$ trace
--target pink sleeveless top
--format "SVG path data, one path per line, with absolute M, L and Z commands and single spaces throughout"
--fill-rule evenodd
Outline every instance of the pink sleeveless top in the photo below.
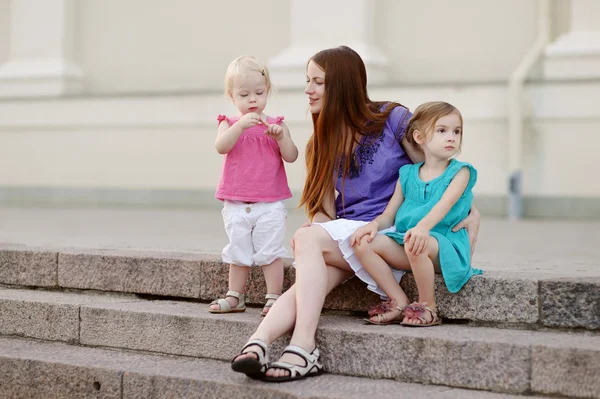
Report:
M 279 147 L 276 140 L 266 135 L 266 126 L 260 124 L 244 130 L 235 145 L 225 156 L 221 175 L 215 197 L 220 200 L 230 200 L 252 202 L 272 202 L 286 199 L 292 197 L 288 184 L 285 170 Z M 238 121 L 239 117 L 227 117 L 220 114 L 217 119 L 220 123 L 226 119 L 231 126 Z M 267 122 L 271 124 L 279 124 L 283 121 L 283 117 L 272 118 L 268 117 Z

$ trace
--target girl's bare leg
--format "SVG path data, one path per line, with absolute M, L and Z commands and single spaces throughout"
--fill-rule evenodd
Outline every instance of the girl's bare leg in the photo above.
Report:
M 436 271 L 440 272 L 439 257 L 439 245 L 437 240 L 433 237 L 429 237 L 426 250 L 421 254 L 416 256 L 409 253 L 407 254 L 419 293 L 419 303 L 426 302 L 428 307 L 436 311 L 434 280 Z M 403 321 L 407 323 L 413 323 L 420 324 L 419 319 L 410 319 L 406 316 Z M 427 314 L 429 320 L 431 315 Z
M 268 265 L 261 266 L 263 271 L 266 283 L 267 293 L 274 294 L 282 294 L 284 273 L 283 261 L 280 257 L 274 261 Z M 270 311 L 270 308 L 264 308 L 268 311 L 266 312 Z
M 230 263 L 229 274 L 229 290 L 235 291 L 244 294 L 245 292 L 247 281 L 250 271 L 250 267 L 244 266 L 238 266 Z M 225 298 L 233 308 L 238 305 L 238 299 L 234 297 L 227 297 Z M 210 309 L 219 310 L 221 305 L 215 304 L 210 306 Z
M 364 268 L 389 298 L 396 301 L 399 307 L 404 308 L 410 303 L 409 299 L 396 281 L 390 268 L 391 267 L 398 270 L 410 270 L 410 264 L 403 247 L 391 238 L 384 235 L 377 235 L 369 244 L 365 236 L 355 248 L 355 253 Z M 394 309 L 384 314 L 387 320 L 391 320 L 400 316 L 401 311 Z M 377 321 L 377 316 L 373 316 L 370 321 Z

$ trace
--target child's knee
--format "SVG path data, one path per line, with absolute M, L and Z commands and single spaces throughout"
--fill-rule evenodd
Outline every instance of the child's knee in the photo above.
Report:
M 313 247 L 318 244 L 318 240 L 315 237 L 314 227 L 305 227 L 298 229 L 295 233 L 293 238 L 294 242 L 294 251 L 296 252 L 301 251 L 307 248 Z
M 354 248 L 354 252 L 356 256 L 360 258 L 363 257 L 373 251 L 370 242 L 368 242 L 368 236 L 364 236 L 355 244 Z

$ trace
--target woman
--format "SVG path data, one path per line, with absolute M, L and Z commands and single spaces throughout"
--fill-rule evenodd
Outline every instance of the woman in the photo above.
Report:
M 300 204 L 306 208 L 310 221 L 296 232 L 292 241 L 296 265 L 296 283 L 280 297 L 239 355 L 232 360 L 232 369 L 266 381 L 286 381 L 322 373 L 315 336 L 320 315 L 326 295 L 333 289 L 354 274 L 369 284 L 369 289 L 382 294 L 376 284 L 363 269 L 349 244 L 350 237 L 355 230 L 373 219 L 384 210 L 392 195 L 397 181 L 399 168 L 407 163 L 421 161 L 422 155 L 410 146 L 403 134 L 411 114 L 398 103 L 375 103 L 368 98 L 366 68 L 360 56 L 350 48 L 343 46 L 321 51 L 314 55 L 307 64 L 307 85 L 305 90 L 313 120 L 314 132 L 307 145 L 306 157 L 307 177 Z M 289 331 L 293 331 L 291 341 L 279 361 L 267 366 L 266 353 L 268 345 Z M 472 240 L 476 238 L 480 217 L 476 209 L 454 229 L 466 227 Z M 395 271 L 395 277 L 398 282 L 404 273 Z M 400 306 L 408 305 L 410 300 L 406 299 Z

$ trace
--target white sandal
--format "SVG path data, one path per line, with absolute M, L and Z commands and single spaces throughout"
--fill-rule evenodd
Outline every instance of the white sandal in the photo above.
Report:
M 275 362 L 270 364 L 265 371 L 265 372 L 270 369 L 283 369 L 289 371 L 290 375 L 279 377 L 272 377 L 265 375 L 262 377 L 263 381 L 274 382 L 282 382 L 295 380 L 318 375 L 323 372 L 323 367 L 319 362 L 320 353 L 317 347 L 315 348 L 312 353 L 309 353 L 301 347 L 293 345 L 288 345 L 282 353 L 292 353 L 302 358 L 305 362 L 304 366 L 294 364 L 286 362 Z
M 266 294 L 265 299 L 267 299 L 267 301 L 263 308 L 262 313 L 261 311 L 261 316 L 266 316 L 275 302 L 281 295 L 282 294 Z
M 221 298 L 214 301 L 209 304 L 211 305 L 219 305 L 220 309 L 210 309 L 209 307 L 209 312 L 214 313 L 233 313 L 244 312 L 246 309 L 244 295 L 239 293 L 235 291 L 230 290 L 226 293 L 226 297 L 233 297 L 238 299 L 238 303 L 236 307 L 232 307 L 230 303 L 225 299 Z
M 231 365 L 233 371 L 244 373 L 249 377 L 255 379 L 262 378 L 267 368 L 268 359 L 267 352 L 267 346 L 265 342 L 260 339 L 252 339 L 246 343 L 241 352 L 232 360 Z M 256 354 L 257 358 L 251 357 L 246 357 L 243 359 L 236 361 L 241 355 L 249 353 Z M 243 351 L 250 346 L 256 346 L 260 347 L 262 351 L 260 352 L 254 350 L 250 350 L 246 352 Z

